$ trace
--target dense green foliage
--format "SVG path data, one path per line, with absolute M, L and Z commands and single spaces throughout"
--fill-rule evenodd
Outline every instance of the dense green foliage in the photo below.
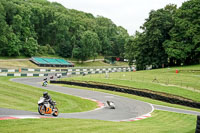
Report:
M 73 57 L 83 61 L 91 57 L 95 59 L 98 55 L 105 55 L 124 56 L 124 45 L 127 37 L 129 37 L 128 33 L 124 28 L 116 26 L 110 19 L 100 16 L 95 17 L 89 13 L 85 13 L 80 11 L 68 9 L 59 4 L 55 2 L 51 3 L 46 0 L 2 0 L 0 2 L 0 46 L 0 56 L 30 56 L 50 54 L 56 54 L 60 56 L 69 58 Z
M 168 65 L 195 64 L 200 63 L 200 32 L 199 34 L 200 28 L 200 18 L 199 14 L 200 10 L 200 0 L 191 0 L 186 2 L 178 9 L 177 9 L 176 5 L 167 5 L 164 9 L 153 10 L 149 13 L 149 17 L 146 21 L 141 28 L 143 29 L 143 32 L 136 32 L 135 36 L 130 38 L 126 46 L 126 56 L 129 60 L 131 65 L 132 60 L 136 60 L 137 69 L 146 69 L 146 67 L 152 65 L 153 68 L 160 68 Z
M 179 8 L 174 16 L 175 25 L 173 27 L 170 31 L 169 33 L 170 35 L 170 39 L 166 40 L 164 44 L 165 50 L 166 48 L 166 53 L 168 54 L 170 59 L 176 60 L 178 64 L 179 63 L 183 62 L 185 64 L 199 63 L 197 62 L 200 61 L 200 14 L 199 16 L 200 8 L 200 1 L 198 0 L 192 0 L 187 2 L 186 2 Z
M 42 55 L 54 55 L 69 58 L 74 58 L 83 61 L 89 59 L 95 59 L 98 55 L 105 56 L 111 56 L 124 57 L 129 59 L 129 64 L 132 64 L 134 59 L 138 69 L 146 69 L 147 66 L 151 66 L 154 68 L 159 68 L 167 66 L 178 65 L 184 64 L 184 65 L 200 63 L 200 14 L 200 0 L 191 0 L 184 2 L 180 8 L 177 8 L 176 5 L 171 4 L 161 9 L 151 11 L 144 24 L 141 26 L 142 32 L 136 32 L 134 36 L 130 36 L 124 28 L 120 26 L 116 26 L 110 19 L 100 16 L 94 17 L 92 14 L 66 8 L 59 4 L 54 2 L 49 2 L 46 0 L 1 0 L 0 3 L 0 56 L 26 56 L 26 57 Z

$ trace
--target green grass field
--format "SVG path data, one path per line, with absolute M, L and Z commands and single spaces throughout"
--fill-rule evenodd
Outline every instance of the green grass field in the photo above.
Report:
M 39 67 L 31 62 L 27 59 L 25 60 L 0 60 L 0 68 L 42 68 L 57 69 L 54 67 Z M 121 62 L 115 62 L 117 63 L 112 65 L 110 64 L 105 63 L 102 61 L 96 61 L 94 62 L 87 62 L 83 63 L 73 62 L 75 65 L 75 67 L 92 67 L 107 66 L 105 67 L 112 66 L 128 66 L 127 63 Z M 57 68 L 60 69 L 60 68 L 61 67 Z
M 114 84 L 132 87 L 142 89 L 147 89 L 160 92 L 163 92 L 180 96 L 191 99 L 195 101 L 200 101 L 199 96 L 200 98 L 200 65 L 195 65 L 197 66 L 185 67 L 159 69 L 144 71 L 129 72 L 109 73 L 109 74 L 108 78 L 106 78 L 105 74 L 96 74 L 92 75 L 80 76 L 63 79 L 64 80 L 73 80 L 88 81 L 101 82 L 110 84 Z M 179 74 L 175 73 L 176 69 L 179 69 Z
M 5 132 L 59 132 L 63 133 L 67 132 L 74 133 L 121 133 L 194 133 L 196 125 L 196 116 L 155 110 L 152 114 L 152 117 L 143 120 L 132 122 L 114 122 L 95 120 L 71 119 L 56 118 L 54 119 L 49 118 L 47 119 L 32 119 L 10 120 L 4 120 L 0 121 L 0 131 L 4 133 Z M 105 78 L 105 74 L 88 75 L 83 77 L 73 77 L 72 79 L 80 80 L 93 81 L 98 81 L 117 84 L 135 86 L 141 88 L 145 88 L 154 90 L 159 91 L 166 91 L 173 94 L 182 95 L 193 99 L 199 101 L 198 98 L 199 94 L 198 90 L 200 90 L 198 82 L 199 80 L 199 71 L 200 65 L 196 65 L 198 66 L 172 68 L 168 69 L 161 69 L 146 71 L 129 72 L 119 73 L 110 73 L 108 79 Z M 10 78 L 6 77 L 0 77 L 0 101 L 5 101 L 0 103 L 0 107 L 12 108 L 22 110 L 37 111 L 37 102 L 39 98 L 44 90 L 41 89 L 20 84 L 9 81 Z M 57 101 L 60 111 L 65 112 L 77 112 L 90 110 L 96 108 L 96 103 L 92 102 L 88 100 L 84 100 L 79 98 L 58 93 L 54 92 L 49 92 L 53 99 Z M 97 90 L 101 91 L 131 98 L 155 104 L 159 104 L 168 106 L 199 111 L 198 109 L 194 109 L 178 105 L 171 104 L 150 99 L 123 93 L 107 91 L 105 90 Z M 183 82 L 181 87 L 178 83 L 171 82 L 177 80 L 185 80 L 185 79 L 191 83 L 191 85 L 184 85 Z M 161 82 L 161 78 L 165 79 L 169 78 L 169 84 L 162 83 L 152 82 L 156 75 L 157 80 Z M 77 88 L 96 90 L 97 89 L 78 87 Z M 180 73 L 176 74 L 174 70 L 179 69 Z M 81 106 L 81 109 L 77 109 L 78 106 Z
M 88 62 L 82 63 L 74 62 L 75 66 L 78 67 L 96 67 L 99 66 L 97 67 L 102 66 L 128 66 L 128 63 L 124 62 L 116 62 L 116 64 L 109 64 L 102 61 L 96 61 L 94 62 Z
M 0 57 L 0 68 L 44 68 L 55 69 L 55 67 L 39 67 L 33 63 L 28 60 L 30 59 L 26 57 L 26 58 L 22 56 L 23 57 L 18 56 L 20 57 Z M 106 66 L 128 66 L 128 63 L 126 62 L 116 62 L 116 64 L 112 64 L 104 63 L 103 61 L 99 61 L 83 62 L 84 63 L 79 62 L 74 59 L 69 59 L 65 58 L 66 60 L 71 61 L 75 64 L 75 67 L 89 67 Z M 46 55 L 48 56 L 44 56 L 42 57 L 51 58 L 63 58 L 59 56 Z M 103 56 L 99 56 L 98 58 L 97 56 L 97 59 L 101 59 L 105 58 Z
M 98 91 L 106 93 L 108 93 L 121 96 L 126 97 L 132 99 L 134 99 L 142 101 L 153 104 L 167 106 L 177 108 L 188 110 L 191 110 L 200 112 L 200 109 L 194 108 L 189 107 L 175 104 L 171 104 L 169 103 L 156 100 L 155 100 L 148 98 L 134 95 L 130 94 L 123 93 L 111 91 L 100 89 L 90 88 L 77 86 L 69 85 L 62 85 L 60 86 L 75 88 L 81 89 L 85 89 L 94 91 Z M 61 85 L 59 84 L 53 84 L 56 85 Z
M 21 110 L 25 110 L 30 111 L 37 112 L 37 102 L 42 95 L 45 90 L 43 89 L 33 87 L 26 85 L 21 84 L 10 81 L 8 80 L 12 77 L 0 77 L 0 107 L 4 108 L 8 108 Z M 48 92 L 52 98 L 54 100 L 57 102 L 57 106 L 60 112 L 64 113 L 77 112 L 81 112 L 91 110 L 96 108 L 97 107 L 97 103 L 90 101 L 91 100 L 82 99 L 78 97 L 67 95 L 55 92 L 49 91 Z
M 37 65 L 34 64 L 27 59 L 26 60 L 22 59 L 24 60 L 0 60 L 0 68 L 9 68 L 7 69 L 12 68 L 37 68 Z
M 196 116 L 190 115 L 180 114 L 162 111 L 155 111 L 152 113 L 152 117 L 142 120 L 131 122 L 114 122 L 95 120 L 72 119 L 55 118 L 55 119 L 51 118 L 45 119 L 32 119 L 10 120 L 6 120 L 0 121 L 0 131 L 4 133 L 11 132 L 24 132 L 22 133 L 31 132 L 44 133 L 48 132 L 50 133 L 54 132 L 65 133 L 193 133 L 195 132 L 196 124 Z
M 33 119 L 11 120 L 4 120 L 0 121 L 0 131 L 3 132 L 57 132 L 84 133 L 92 133 L 90 132 L 99 133 L 109 132 L 114 133 L 162 133 L 162 132 L 167 133 L 193 133 L 195 130 L 196 116 L 190 115 L 180 114 L 162 111 L 157 111 L 157 110 L 152 113 L 152 117 L 143 120 L 132 122 L 114 122 L 95 120 L 71 119 L 56 118 L 54 119 L 48 118 L 50 119 Z M 18 109 L 28 110 L 32 111 L 36 111 L 38 109 L 27 106 L 23 104 L 26 103 L 33 106 L 38 99 L 33 97 L 40 97 L 43 91 L 42 89 L 26 86 L 28 85 L 23 85 L 9 81 L 7 81 L 11 78 L 4 77 L 0 77 L 0 92 L 1 96 L 0 98 L 4 97 L 4 100 L 0 100 L 7 102 L 4 105 L 0 104 L 0 107 L 7 105 L 7 107 Z M 50 94 L 58 101 L 60 100 L 60 104 L 65 102 L 66 98 L 70 98 L 66 95 L 63 95 L 59 93 L 55 93 L 51 92 Z M 79 99 L 76 104 L 81 103 L 83 106 L 85 104 L 91 101 L 85 100 L 82 101 L 88 102 L 83 104 Z M 33 100 L 27 100 L 30 94 Z M 11 101 L 5 101 L 6 98 L 11 98 Z M 22 103 L 18 105 L 15 102 Z M 121 94 L 125 96 L 129 94 L 127 94 Z M 58 109 L 62 109 L 61 105 Z M 69 110 L 65 112 L 73 112 Z M 19 105 L 22 107 L 18 108 Z M 8 103 L 13 103 L 11 105 Z M 88 109 L 90 107 L 85 107 Z

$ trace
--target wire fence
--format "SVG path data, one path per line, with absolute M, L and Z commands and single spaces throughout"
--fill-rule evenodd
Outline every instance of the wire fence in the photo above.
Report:
M 89 80 L 96 79 L 108 79 L 125 80 L 138 82 L 147 83 L 158 84 L 164 86 L 172 86 L 182 88 L 193 91 L 200 92 L 200 80 L 198 78 L 194 78 L 192 79 L 189 77 L 184 77 L 184 79 L 180 79 L 175 77 L 168 77 L 170 78 L 163 76 L 164 77 L 148 76 L 143 76 L 133 75 L 126 73 L 122 73 L 118 74 L 114 73 L 111 73 L 107 74 L 93 74 L 85 76 L 82 76 L 81 79 L 83 80 L 87 78 L 91 79 Z

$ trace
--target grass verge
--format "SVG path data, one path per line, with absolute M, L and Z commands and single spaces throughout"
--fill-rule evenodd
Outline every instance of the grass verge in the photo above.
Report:
M 113 133 L 193 133 L 195 132 L 196 120 L 196 116 L 190 115 L 180 114 L 162 111 L 155 111 L 152 113 L 152 117 L 143 120 L 132 122 L 114 122 L 95 120 L 72 119 L 64 119 L 60 118 L 54 119 L 47 118 L 49 119 L 32 119 L 10 120 L 6 120 L 0 121 L 0 128 L 1 132 L 24 132 L 22 133 L 30 132 L 45 133 L 52 132 L 67 133 L 65 132 L 74 133 L 108 133 L 106 132 Z
M 8 80 L 14 77 L 0 77 L 0 107 L 3 108 L 8 108 L 22 110 L 37 112 L 37 102 L 42 95 L 45 90 L 46 92 L 46 90 L 30 86 L 17 83 Z M 94 102 L 89 100 L 79 98 L 79 97 L 72 96 L 64 94 L 51 91 L 48 91 L 48 92 L 52 98 L 54 100 L 57 102 L 57 106 L 60 112 L 64 113 L 79 112 L 88 111 L 96 108 L 98 104 Z
M 186 67 L 182 67 L 166 69 L 160 69 L 145 71 L 127 72 L 109 73 L 106 77 L 106 74 L 96 74 L 83 76 L 67 78 L 63 80 L 74 80 L 87 81 L 100 82 L 104 83 L 113 84 L 131 87 L 141 89 L 148 89 L 153 91 L 162 92 L 175 95 L 180 96 L 194 100 L 200 102 L 200 98 L 199 100 L 200 94 L 200 65 L 196 65 L 194 66 Z M 180 73 L 175 73 L 176 68 L 180 70 Z
M 77 86 L 69 85 L 64 85 L 62 84 L 61 86 L 74 88 L 81 89 L 85 89 L 95 91 L 99 91 L 101 92 L 108 93 L 116 95 L 125 97 L 133 99 L 142 101 L 153 104 L 167 106 L 177 108 L 188 110 L 196 111 L 200 112 L 200 109 L 188 107 L 180 105 L 174 104 L 172 104 L 156 100 L 155 100 L 148 98 L 138 96 L 130 94 L 123 93 L 117 92 L 106 90 L 101 89 L 89 88 Z M 57 85 L 59 84 L 55 84 L 53 85 Z

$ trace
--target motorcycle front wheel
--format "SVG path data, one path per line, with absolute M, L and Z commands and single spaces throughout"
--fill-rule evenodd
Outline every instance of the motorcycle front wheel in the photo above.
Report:
M 56 106 L 54 109 L 55 110 L 53 114 L 51 115 L 55 116 L 58 116 L 58 110 Z
M 40 115 L 44 115 L 45 113 L 45 108 L 43 106 L 45 105 L 38 105 L 38 111 Z

